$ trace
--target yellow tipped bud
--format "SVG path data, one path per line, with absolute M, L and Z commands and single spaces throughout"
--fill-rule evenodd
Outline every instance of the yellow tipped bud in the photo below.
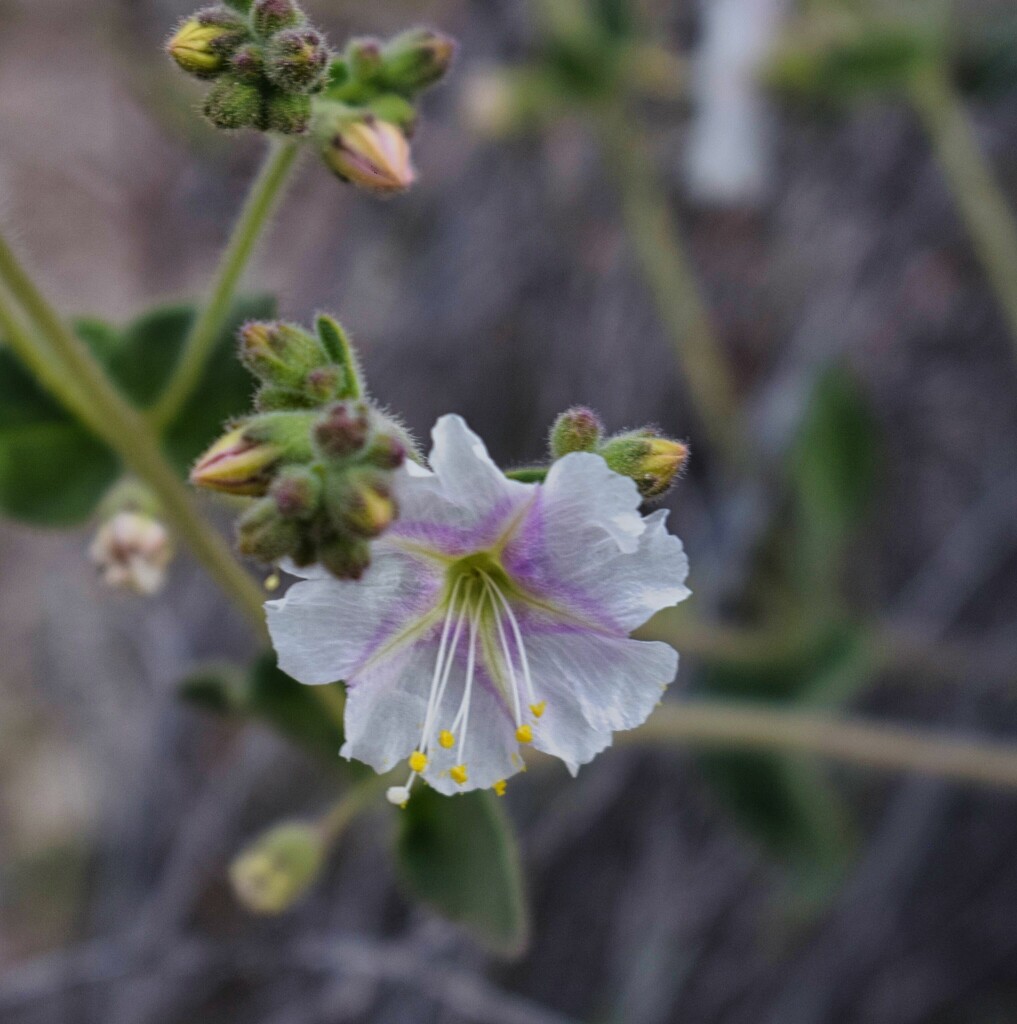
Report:
M 302 896 L 318 876 L 324 860 L 324 846 L 321 832 L 312 825 L 292 822 L 279 825 L 267 832 L 233 862 L 229 870 L 230 881 L 238 900 L 253 913 L 270 915 L 282 913 Z
M 445 749 L 449 749 L 453 747 L 455 740 L 453 733 L 447 730 L 444 730 L 440 732 L 438 739 L 441 746 Z
M 688 459 L 689 449 L 685 444 L 665 438 L 652 438 L 647 441 L 647 452 L 641 463 L 640 470 L 651 486 L 649 490 L 642 490 L 646 497 L 656 496 L 667 490 Z
M 412 163 L 409 143 L 403 132 L 393 124 L 369 117 L 343 120 L 330 135 L 323 152 L 326 163 L 341 179 L 380 195 L 391 195 L 404 191 L 412 185 L 416 176 Z
M 408 760 L 409 767 L 413 772 L 420 773 L 424 771 L 428 764 L 428 759 L 425 754 L 419 751 L 414 751 L 411 755 Z
M 260 496 L 266 493 L 270 480 L 269 472 L 283 454 L 283 449 L 278 445 L 253 441 L 247 437 L 244 428 L 238 427 L 228 432 L 211 446 L 199 459 L 191 471 L 190 478 L 195 485 L 234 495 Z
M 166 44 L 167 53 L 183 70 L 198 77 L 206 78 L 213 77 L 223 70 L 230 55 L 243 41 L 247 35 L 246 27 L 238 15 L 228 11 L 209 10 L 184 21 Z
M 525 724 L 518 727 L 515 734 L 516 740 L 521 743 L 531 743 L 533 739 L 533 734 L 531 726 L 527 724 Z
M 500 797 L 504 796 L 506 792 L 507 784 L 506 780 L 498 780 L 493 785 L 493 791 Z
M 459 785 L 464 785 L 468 780 L 467 768 L 465 764 L 454 766 L 450 771 L 451 778 Z
M 547 705 L 546 701 L 541 701 L 541 702 L 529 705 L 531 711 L 535 718 L 541 718 L 545 712 Z

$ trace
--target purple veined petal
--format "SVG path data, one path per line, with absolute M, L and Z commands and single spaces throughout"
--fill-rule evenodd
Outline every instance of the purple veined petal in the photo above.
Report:
M 434 627 L 445 585 L 444 575 L 429 561 L 377 545 L 370 567 L 359 581 L 338 580 L 330 576 L 309 578 L 293 585 L 283 597 L 266 603 L 268 628 L 282 669 L 302 683 L 323 684 L 350 677 L 357 668 L 392 644 L 409 643 L 422 629 Z

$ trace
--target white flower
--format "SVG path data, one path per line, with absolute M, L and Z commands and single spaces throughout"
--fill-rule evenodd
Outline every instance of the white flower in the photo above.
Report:
M 166 569 L 173 557 L 173 546 L 166 528 L 151 516 L 131 511 L 120 511 L 102 525 L 89 548 L 89 556 L 100 570 L 106 583 L 113 587 L 128 589 L 142 595 L 149 596 L 159 591 L 165 582 Z
M 410 780 L 389 792 L 391 802 L 404 803 L 418 774 L 442 794 L 491 787 L 503 792 L 505 779 L 524 768 L 519 744 L 528 744 L 562 759 L 573 773 L 611 743 L 612 733 L 642 724 L 676 674 L 678 655 L 668 644 L 633 640 L 629 634 L 658 610 L 687 598 L 687 561 L 680 541 L 665 531 L 666 510 L 642 518 L 636 484 L 610 470 L 599 455 L 575 452 L 555 462 L 541 485 L 509 480 L 491 460 L 482 442 L 458 416 L 444 416 L 434 428 L 430 472 L 410 463 L 396 478 L 400 517 L 373 547 L 373 563 L 359 582 L 339 581 L 318 569 L 292 571 L 305 577 L 281 599 L 267 603 L 268 623 L 282 669 L 303 683 L 322 684 L 343 678 L 347 687 L 344 756 L 361 760 L 383 773 L 408 758 Z

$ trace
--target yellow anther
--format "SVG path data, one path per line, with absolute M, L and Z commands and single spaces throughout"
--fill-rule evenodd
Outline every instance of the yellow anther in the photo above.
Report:
M 460 785 L 464 785 L 468 780 L 466 764 L 458 765 L 450 769 L 450 775 L 453 780 Z
M 426 755 L 419 751 L 414 751 L 409 758 L 408 762 L 411 770 L 415 772 L 422 772 L 426 769 L 428 762 Z
M 445 749 L 449 749 L 454 745 L 455 741 L 454 735 L 449 730 L 444 730 L 440 732 L 438 739 L 440 745 Z
M 545 700 L 541 702 L 529 705 L 529 707 L 533 715 L 538 719 L 542 717 L 546 709 L 547 704 Z
M 521 743 L 530 743 L 533 739 L 533 734 L 531 726 L 527 724 L 525 724 L 518 727 L 515 734 L 516 740 Z
M 492 788 L 498 796 L 504 796 L 506 792 L 507 784 L 506 780 L 499 780 L 494 783 Z
M 265 590 L 270 593 L 275 591 L 280 585 L 281 581 L 279 576 L 277 573 L 273 573 L 265 578 L 263 585 Z

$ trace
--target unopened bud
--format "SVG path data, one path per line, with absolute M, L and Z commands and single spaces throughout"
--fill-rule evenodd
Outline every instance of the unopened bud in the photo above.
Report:
M 251 436 L 245 425 L 229 431 L 209 448 L 198 460 L 191 472 L 190 479 L 193 484 L 228 494 L 256 496 L 265 494 L 271 479 L 271 471 L 284 455 L 285 449 L 281 444 L 258 441 Z
M 165 527 L 151 516 L 133 511 L 122 511 L 115 514 L 100 527 L 89 549 L 89 556 L 99 569 L 107 585 L 127 589 L 142 595 L 151 595 L 159 591 L 164 584 L 166 569 L 173 557 L 173 545 Z
M 345 389 L 346 375 L 342 367 L 334 365 L 316 367 L 306 375 L 303 384 L 303 391 L 309 400 L 315 404 L 324 404 L 341 396 Z
M 371 538 L 379 536 L 391 525 L 397 514 L 397 508 L 388 487 L 374 474 L 358 473 L 353 479 L 345 478 L 336 488 L 330 488 L 326 498 L 326 505 L 333 520 L 339 528 L 360 537 Z
M 595 451 L 603 436 L 603 425 L 596 413 L 586 407 L 573 407 L 557 417 L 550 431 L 549 446 L 551 457 L 557 459 L 572 452 L 590 452 Z
M 330 54 L 322 36 L 314 29 L 304 28 L 278 32 L 267 46 L 265 72 L 270 81 L 284 91 L 302 93 L 311 92 L 322 85 L 328 65 Z
M 184 71 L 201 78 L 215 77 L 223 70 L 231 53 L 244 42 L 248 34 L 244 22 L 235 12 L 223 7 L 214 7 L 201 11 L 184 21 L 166 44 L 167 53 Z
M 356 580 L 360 579 L 370 564 L 370 547 L 366 541 L 349 538 L 334 538 L 318 546 L 317 561 L 336 578 Z
M 456 42 L 450 37 L 429 29 L 417 28 L 400 34 L 386 44 L 382 53 L 385 81 L 392 88 L 402 92 L 413 93 L 434 84 L 444 76 L 451 64 L 456 52 Z
M 205 98 L 203 109 L 204 114 L 215 127 L 225 130 L 236 130 L 246 128 L 262 128 L 264 118 L 264 104 L 260 88 L 252 82 L 242 80 L 232 75 L 224 75 L 215 82 Z
M 241 553 L 262 562 L 274 563 L 294 551 L 300 544 L 300 530 L 296 522 L 281 515 L 277 504 L 273 497 L 266 497 L 259 500 L 246 510 L 237 523 L 237 546 Z
M 310 370 L 327 362 L 328 357 L 317 338 L 295 325 L 277 321 L 252 321 L 245 324 L 239 331 L 239 357 L 248 370 L 263 381 L 288 387 L 299 387 Z
M 271 496 L 280 515 L 287 519 L 309 519 L 314 515 L 319 506 L 322 489 L 321 476 L 313 470 L 302 466 L 293 466 L 283 470 L 278 474 L 271 487 Z
M 392 195 L 406 190 L 415 181 L 415 172 L 412 164 L 409 143 L 401 130 L 393 124 L 370 116 L 340 118 L 327 134 L 323 151 L 325 162 L 341 179 L 379 195 Z
M 304 20 L 303 12 L 293 0 L 256 0 L 251 14 L 252 24 L 256 33 L 263 38 L 268 38 L 281 30 L 300 25 Z
M 687 461 L 689 453 L 688 446 L 677 441 L 643 432 L 612 437 L 601 447 L 600 452 L 611 469 L 634 480 L 642 497 L 648 499 L 660 497 L 671 487 Z
M 387 435 L 378 435 L 371 443 L 364 460 L 374 467 L 385 470 L 394 470 L 402 466 L 405 461 L 407 454 L 406 446 L 397 438 Z
M 318 878 L 325 859 L 326 842 L 321 830 L 312 825 L 296 822 L 279 824 L 267 832 L 237 858 L 230 867 L 229 876 L 236 898 L 249 910 L 257 914 L 274 915 L 284 912 L 298 900 Z
M 352 79 L 363 84 L 372 83 L 380 74 L 383 66 L 382 55 L 383 43 L 379 40 L 372 37 L 353 38 L 348 42 L 344 55 L 345 61 Z
M 264 52 L 261 46 L 253 43 L 240 47 L 232 56 L 229 63 L 230 71 L 238 78 L 249 83 L 260 83 L 264 72 Z
M 339 402 L 330 407 L 322 418 L 318 420 L 313 429 L 315 443 L 323 456 L 332 459 L 345 459 L 359 452 L 366 444 L 370 431 L 370 420 L 367 406 L 361 402 Z

